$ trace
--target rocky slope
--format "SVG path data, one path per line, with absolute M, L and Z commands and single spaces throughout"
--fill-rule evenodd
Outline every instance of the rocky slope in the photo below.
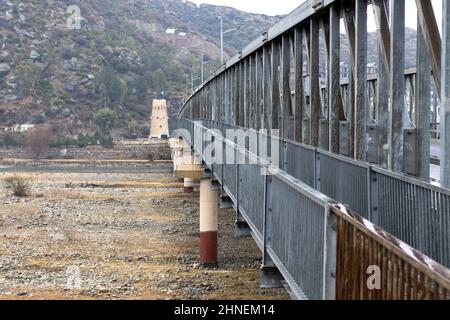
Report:
M 28 122 L 37 123 L 49 122 L 60 131 L 75 134 L 81 131 L 95 131 L 93 116 L 97 110 L 107 107 L 117 111 L 117 126 L 123 134 L 127 127 L 138 127 L 139 131 L 145 132 L 150 114 L 150 102 L 153 97 L 162 95 L 170 99 L 173 113 L 189 90 L 192 67 L 197 78 L 200 68 L 200 55 L 204 54 L 206 75 L 216 69 L 220 61 L 219 22 L 215 17 L 223 15 L 225 29 L 245 24 L 245 28 L 226 38 L 226 56 L 233 54 L 263 30 L 277 22 L 279 18 L 245 13 L 234 9 L 207 5 L 200 6 L 180 0 L 100 0 L 82 1 L 70 0 L 30 0 L 22 2 L 18 0 L 0 0 L 0 127 Z M 82 17 L 80 30 L 68 28 L 67 21 L 70 16 L 66 9 L 72 5 L 79 6 Z
M 170 101 L 171 111 L 174 115 L 191 88 L 191 70 L 195 76 L 194 86 L 200 83 L 200 55 L 204 54 L 205 77 L 220 65 L 220 26 L 217 16 L 223 16 L 225 30 L 239 26 L 245 27 L 225 36 L 226 56 L 234 54 L 264 30 L 282 18 L 247 13 L 230 8 L 208 5 L 197 6 L 187 1 L 179 0 L 51 0 L 47 1 L 35 0 L 0 0 L 0 127 L 24 123 L 49 123 L 61 133 L 71 135 L 95 131 L 94 113 L 103 108 L 111 108 L 117 113 L 116 134 L 125 134 L 131 131 L 147 135 L 150 112 L 150 104 L 153 97 L 167 97 Z M 415 66 L 415 30 L 407 29 L 407 67 Z M 68 28 L 67 20 L 71 17 L 66 10 L 72 5 L 78 6 L 82 17 L 80 30 Z M 368 62 L 376 62 L 376 33 L 368 35 Z M 347 38 L 342 36 L 342 58 L 349 62 L 349 48 Z M 321 61 L 325 64 L 325 46 L 321 40 Z

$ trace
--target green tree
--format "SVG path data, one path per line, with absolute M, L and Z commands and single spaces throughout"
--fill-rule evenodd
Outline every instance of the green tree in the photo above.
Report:
M 127 126 L 128 134 L 130 135 L 137 134 L 138 130 L 139 126 L 138 128 L 138 124 L 137 122 L 133 120 L 134 121 L 129 122 Z
M 105 68 L 100 74 L 98 78 L 98 86 L 100 93 L 104 96 L 105 100 L 105 105 L 112 104 L 118 104 L 122 103 L 126 91 L 124 87 L 125 87 L 124 83 L 119 79 L 111 68 Z
M 112 110 L 107 108 L 100 110 L 94 114 L 94 119 L 97 126 L 100 129 L 103 134 L 109 134 L 113 128 L 115 124 L 116 117 L 116 113 Z
M 3 145 L 7 147 L 18 146 L 21 144 L 20 138 L 12 134 L 8 133 L 4 135 L 3 140 Z
M 35 89 L 37 88 L 38 82 L 42 72 L 42 67 L 36 64 L 32 63 L 23 63 L 18 67 L 17 80 L 18 87 L 17 89 L 20 97 L 24 97 L 34 93 Z
M 149 86 L 148 86 L 147 82 L 144 78 L 140 77 L 141 78 L 138 78 L 135 84 L 136 96 L 138 99 L 139 103 L 145 105 L 147 101 L 148 95 Z
M 157 93 L 166 92 L 168 88 L 168 86 L 166 78 L 164 72 L 160 69 L 159 69 L 153 73 L 152 78 L 152 82 L 154 86 L 154 88 Z

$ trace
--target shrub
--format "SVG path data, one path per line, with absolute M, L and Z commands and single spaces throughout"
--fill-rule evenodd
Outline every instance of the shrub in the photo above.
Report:
M 155 154 L 153 152 L 149 152 L 151 153 L 148 153 L 147 157 L 148 161 L 152 163 L 155 162 L 156 158 Z
M 109 134 L 103 134 L 102 136 L 101 134 L 99 140 L 101 145 L 107 147 L 112 147 L 114 146 L 114 142 L 112 136 Z
M 103 134 L 109 134 L 113 128 L 115 124 L 116 117 L 116 113 L 112 110 L 107 108 L 100 110 L 94 114 L 94 116 L 95 122 L 97 126 Z
M 10 176 L 12 177 L 8 177 L 3 180 L 5 187 L 7 190 L 11 190 L 14 196 L 17 197 L 25 197 L 28 195 L 30 187 L 29 186 L 29 180 L 26 178 L 19 176 Z
M 25 139 L 25 145 L 27 150 L 31 156 L 35 159 L 41 159 L 47 155 L 51 144 L 53 140 L 53 134 L 51 129 L 47 127 L 35 127 L 27 132 Z
M 4 135 L 2 144 L 6 147 L 16 147 L 21 145 L 22 143 L 19 135 L 14 135 L 10 133 L 8 133 Z
M 59 136 L 61 137 L 57 137 L 51 144 L 51 147 L 68 147 L 76 145 L 77 141 L 77 140 L 70 136 Z

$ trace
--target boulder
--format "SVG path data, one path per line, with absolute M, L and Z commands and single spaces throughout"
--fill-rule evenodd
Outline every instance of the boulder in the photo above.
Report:
M 11 68 L 7 63 L 0 63 L 0 78 L 2 78 L 8 74 L 10 72 Z
M 11 20 L 14 18 L 12 14 L 11 13 L 7 11 L 5 14 L 5 20 L 9 22 Z
M 30 53 L 30 59 L 35 60 L 39 59 L 41 55 L 40 54 L 40 53 L 35 50 L 32 50 Z

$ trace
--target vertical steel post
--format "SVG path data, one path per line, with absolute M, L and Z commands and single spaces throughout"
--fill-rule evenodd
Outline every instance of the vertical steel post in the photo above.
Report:
M 441 84 L 442 88 L 441 101 L 440 131 L 441 139 L 441 185 L 450 189 L 450 3 L 447 1 L 442 1 L 443 5 L 443 20 L 442 37 L 443 41 L 442 46 L 442 79 Z
M 391 28 L 390 77 L 390 91 L 391 103 L 390 126 L 389 142 L 390 160 L 390 169 L 401 172 L 403 171 L 403 126 L 405 107 L 405 78 L 404 78 L 405 64 L 405 0 L 390 1 L 391 6 L 390 15 Z
M 269 254 L 267 250 L 270 246 L 272 234 L 271 236 L 270 216 L 272 215 L 272 190 L 271 186 L 273 178 L 266 171 L 265 176 L 264 199 L 264 207 L 263 230 L 263 257 L 262 266 L 260 272 L 260 282 L 262 288 L 278 288 L 282 287 L 282 282 L 281 284 L 282 277 L 279 271 L 276 267 Z
M 389 114 L 389 84 L 390 52 L 390 28 L 387 14 L 389 10 L 385 0 L 372 0 L 374 14 L 377 26 L 378 40 L 379 45 L 377 87 L 376 94 L 377 108 L 376 113 L 378 133 L 378 152 L 378 164 L 384 168 L 389 168 L 389 152 L 388 148 L 389 142 L 388 130 Z
M 270 46 L 264 46 L 263 51 L 263 67 L 262 65 L 263 71 L 263 104 L 264 110 L 263 108 L 264 122 L 263 120 L 264 125 L 263 129 L 267 129 L 270 134 L 270 132 L 272 121 L 272 92 L 271 67 Z
M 304 97 L 303 74 L 303 34 L 301 28 L 297 27 L 295 30 L 295 96 L 295 116 L 294 114 L 295 120 L 294 121 L 295 141 L 299 142 L 303 142 L 302 129 L 305 105 L 304 107 Z
M 329 88 L 329 123 L 330 125 L 329 140 L 330 151 L 337 154 L 339 153 L 340 129 L 340 120 L 344 120 L 340 83 L 340 36 L 341 38 L 340 29 L 340 7 L 334 3 L 330 9 L 330 36 L 329 75 L 330 81 Z
M 309 51 L 310 83 L 310 115 L 311 119 L 310 126 L 310 135 L 311 145 L 318 148 L 319 142 L 319 125 L 321 105 L 320 100 L 320 96 L 319 59 L 320 54 L 319 49 L 319 19 L 317 15 L 310 18 L 310 34 Z
M 428 50 L 422 29 L 418 27 L 417 38 L 417 68 L 416 79 L 415 102 L 416 106 L 415 121 L 417 129 L 417 144 L 416 142 L 418 158 L 418 177 L 428 180 L 430 179 L 430 161 L 431 127 L 430 123 L 431 111 L 430 103 L 431 99 L 431 73 L 430 60 L 428 56 Z
M 324 286 L 323 291 L 324 295 L 323 296 L 324 300 L 336 300 L 336 283 L 337 261 L 337 216 L 331 212 L 330 208 L 326 206 L 324 214 L 325 214 L 324 225 L 325 230 L 324 235 L 324 277 L 323 284 Z
M 292 98 L 290 85 L 291 63 L 291 52 L 290 33 L 282 36 L 282 47 L 281 82 L 281 88 L 280 88 L 282 95 L 282 137 L 287 138 L 293 140 L 293 136 L 290 134 L 292 133 L 291 118 L 293 114 L 292 109 Z
M 272 93 L 272 121 L 271 125 L 270 130 L 277 130 L 282 129 L 282 121 L 281 106 L 279 81 L 280 73 L 280 52 L 281 42 L 273 40 L 272 45 L 271 70 L 272 80 L 271 78 Z
M 356 0 L 356 43 L 355 47 L 356 51 L 355 68 L 355 117 L 354 121 L 355 129 L 355 159 L 365 161 L 367 154 L 367 127 L 369 112 L 368 113 L 367 92 L 367 0 Z

